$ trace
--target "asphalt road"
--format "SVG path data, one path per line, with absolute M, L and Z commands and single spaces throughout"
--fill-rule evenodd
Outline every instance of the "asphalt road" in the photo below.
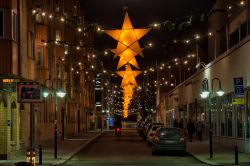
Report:
M 144 142 L 141 137 L 139 137 L 136 131 L 122 130 L 122 136 L 118 138 L 114 136 L 114 132 L 105 132 L 100 138 L 93 142 L 77 154 L 71 158 L 68 162 L 63 165 L 66 166 L 85 166 L 83 165 L 92 166 L 98 166 L 109 165 L 114 166 L 118 165 L 127 166 L 133 165 L 134 166 L 144 166 L 148 165 L 153 166 L 157 165 L 162 166 L 174 166 L 178 165 L 189 166 L 201 166 L 206 164 L 201 163 L 195 159 L 190 156 L 180 156 L 177 154 L 163 154 L 156 156 L 151 156 L 151 148 L 147 146 Z

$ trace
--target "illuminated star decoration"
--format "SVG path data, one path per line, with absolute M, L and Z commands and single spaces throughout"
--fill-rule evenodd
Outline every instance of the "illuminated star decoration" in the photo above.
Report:
M 123 78 L 121 85 L 121 86 L 123 89 L 123 101 L 124 99 L 123 106 L 123 116 L 126 117 L 128 116 L 128 109 L 131 101 L 133 97 L 133 90 L 137 85 L 135 78 L 137 76 L 142 72 L 140 71 L 134 71 L 132 70 L 130 65 L 128 63 L 125 71 L 117 71 L 116 73 Z
M 130 103 L 133 97 L 134 88 L 138 85 L 137 84 L 135 78 L 137 76 L 142 72 L 138 71 L 133 71 L 130 65 L 134 66 L 135 68 L 139 69 L 139 67 L 135 57 L 139 55 L 143 57 L 143 53 L 142 52 L 143 48 L 140 47 L 138 40 L 141 38 L 151 30 L 149 29 L 134 29 L 132 25 L 127 12 L 126 12 L 122 28 L 121 30 L 105 30 L 105 33 L 112 37 L 114 39 L 118 41 L 118 43 L 116 49 L 114 49 L 110 50 L 115 54 L 114 59 L 118 56 L 120 57 L 118 64 L 117 69 L 119 69 L 123 66 L 126 65 L 126 67 L 125 71 L 117 71 L 116 73 L 123 78 L 121 85 L 121 86 L 123 90 L 123 115 L 126 119 L 128 116 L 128 111 Z
M 112 50 L 112 51 L 115 55 L 115 57 L 120 56 L 120 59 L 118 64 L 117 69 L 121 68 L 122 66 L 128 63 L 139 69 L 139 67 L 136 61 L 135 56 L 139 54 L 139 55 L 143 57 L 142 49 L 139 44 L 138 40 L 141 38 L 151 30 L 149 29 L 134 29 L 132 25 L 127 12 L 126 11 L 124 22 L 121 30 L 107 30 L 104 32 L 113 38 L 118 41 L 117 48 Z
M 124 71 L 119 71 L 115 72 L 120 76 L 123 77 L 122 84 L 121 82 L 121 87 L 125 87 L 130 84 L 137 86 L 137 84 L 135 78 L 137 76 L 142 72 L 140 71 L 133 71 L 130 66 L 129 63 L 126 67 L 126 70 Z

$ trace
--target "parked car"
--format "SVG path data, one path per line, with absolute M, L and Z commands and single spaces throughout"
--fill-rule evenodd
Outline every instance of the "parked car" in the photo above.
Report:
M 149 128 L 152 124 L 151 122 L 146 122 L 148 123 L 145 123 L 143 130 L 143 136 L 144 140 L 146 140 L 147 134 L 147 132 Z
M 152 123 L 149 128 L 147 132 L 146 143 L 147 145 L 151 145 L 155 136 L 156 130 L 159 128 L 163 127 L 163 124 L 161 123 Z
M 186 140 L 184 134 L 180 128 L 158 128 L 156 132 L 153 140 L 152 147 L 152 155 L 154 155 L 159 151 L 176 151 L 186 154 Z
M 142 136 L 144 124 L 145 124 L 145 121 L 142 121 L 139 125 L 137 129 L 138 132 L 140 136 Z

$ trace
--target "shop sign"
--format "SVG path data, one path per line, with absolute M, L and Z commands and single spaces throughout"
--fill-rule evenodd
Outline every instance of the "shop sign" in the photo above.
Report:
M 234 84 L 235 96 L 238 97 L 244 97 L 244 88 L 243 81 L 243 77 L 237 77 L 235 78 L 234 79 Z
M 244 105 L 245 103 L 245 99 L 243 98 L 236 98 L 232 100 L 232 104 L 237 105 Z
M 21 103 L 35 103 L 42 102 L 42 89 L 41 85 L 37 82 L 19 82 L 17 88 L 18 86 L 18 94 L 17 92 L 18 97 L 18 101 Z

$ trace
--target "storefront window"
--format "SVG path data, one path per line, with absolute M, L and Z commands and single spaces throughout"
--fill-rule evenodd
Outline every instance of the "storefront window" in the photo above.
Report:
M 231 102 L 232 100 L 231 94 L 224 95 L 221 100 L 222 104 L 222 109 L 220 115 L 221 115 L 220 124 L 221 129 L 220 129 L 222 137 L 223 136 L 232 136 L 232 106 Z
M 247 100 L 246 107 L 247 105 L 246 110 L 246 125 L 247 129 L 245 130 L 247 130 L 246 135 L 247 138 L 250 138 L 250 92 L 248 89 L 247 94 Z
M 244 110 L 244 106 L 240 105 L 238 106 L 237 107 L 237 136 L 241 138 L 243 137 L 243 120 L 242 115 Z
M 227 131 L 227 136 L 232 136 L 232 109 L 228 108 L 227 110 L 226 108 L 226 119 L 227 121 L 226 125 Z
M 195 104 L 194 103 L 190 103 L 189 106 L 189 119 L 195 119 L 196 118 L 195 111 Z
M 221 136 L 225 136 L 225 125 L 226 121 L 225 114 L 225 109 L 221 109 L 219 112 L 220 118 L 220 132 Z

